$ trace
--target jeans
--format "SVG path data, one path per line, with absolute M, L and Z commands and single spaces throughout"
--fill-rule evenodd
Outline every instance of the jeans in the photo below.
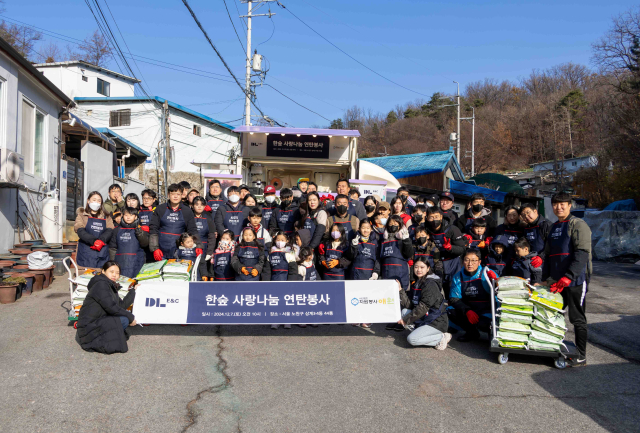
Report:
M 123 330 L 127 328 L 128 327 L 130 323 L 128 318 L 125 316 L 118 316 L 122 325 L 123 329 Z
M 407 340 L 412 346 L 435 346 L 442 340 L 443 334 L 442 332 L 428 325 L 423 325 L 417 328 L 416 328 L 408 335 Z M 406 309 L 402 309 L 402 316 L 403 318 L 410 314 L 412 310 Z

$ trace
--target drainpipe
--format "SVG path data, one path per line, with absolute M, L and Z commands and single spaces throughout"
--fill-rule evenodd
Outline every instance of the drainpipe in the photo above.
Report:
M 123 175 L 123 180 L 125 175 L 126 177 L 125 163 L 125 159 L 130 157 L 131 155 L 131 149 L 129 146 L 127 149 L 127 154 L 125 155 L 121 158 L 123 170 L 124 170 Z

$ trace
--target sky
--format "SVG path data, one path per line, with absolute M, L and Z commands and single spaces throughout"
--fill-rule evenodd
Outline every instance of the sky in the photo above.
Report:
M 591 47 L 610 27 L 614 17 L 638 4 L 620 0 L 546 1 L 457 1 L 363 0 L 343 1 L 283 0 L 284 10 L 274 2 L 263 6 L 259 13 L 274 12 L 275 16 L 254 18 L 252 44 L 270 65 L 264 86 L 257 88 L 258 105 L 264 113 L 284 124 L 299 127 L 326 126 L 330 120 L 341 117 L 344 110 L 355 105 L 375 113 L 387 113 L 397 105 L 429 97 L 435 92 L 455 94 L 457 80 L 462 90 L 469 83 L 490 78 L 515 81 L 530 74 L 533 69 L 545 69 L 562 63 L 573 62 L 590 66 Z M 241 125 L 244 113 L 244 96 L 204 37 L 181 0 L 106 0 L 117 26 L 111 20 L 103 0 L 99 1 L 125 53 L 147 57 L 130 64 L 150 95 L 162 97 L 233 125 Z M 81 40 L 90 35 L 98 26 L 85 2 L 78 0 L 7 0 L 3 17 Z M 235 34 L 223 0 L 189 0 L 190 5 L 234 74 L 244 83 L 245 54 Z M 225 0 L 243 45 L 246 41 L 246 33 L 238 12 L 245 14 L 248 6 L 237 0 Z M 359 64 L 316 34 L 304 22 L 363 65 Z M 67 42 L 45 35 L 43 43 L 55 42 L 64 48 Z M 169 62 L 177 71 L 145 62 Z M 118 65 L 112 61 L 108 67 L 120 73 Z M 298 105 L 280 94 L 275 89 L 296 101 Z

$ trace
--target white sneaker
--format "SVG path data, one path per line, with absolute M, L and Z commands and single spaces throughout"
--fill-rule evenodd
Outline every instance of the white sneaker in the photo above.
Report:
M 291 324 L 285 324 L 284 327 L 284 329 L 291 329 Z
M 272 325 L 271 324 L 271 329 L 276 330 L 279 328 L 279 325 L 274 325 L 276 324 Z
M 452 334 L 448 333 L 444 333 L 441 340 L 435 347 L 436 350 L 444 350 L 446 349 L 448 344 L 452 337 Z

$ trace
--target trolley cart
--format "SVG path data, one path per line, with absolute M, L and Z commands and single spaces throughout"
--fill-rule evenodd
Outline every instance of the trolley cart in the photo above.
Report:
M 62 262 L 68 273 L 70 300 L 71 304 L 68 315 L 69 326 L 76 327 L 78 318 L 73 305 L 73 295 L 78 285 L 76 280 L 80 273 L 76 262 L 70 257 L 65 257 Z M 193 266 L 190 277 L 190 281 L 197 281 L 197 271 L 202 255 L 199 255 L 196 259 Z M 73 266 L 73 271 L 71 270 L 71 266 Z
M 575 345 L 571 342 L 563 342 L 567 349 L 561 348 L 560 352 L 510 348 L 500 347 L 497 337 L 496 314 L 496 303 L 495 299 L 497 294 L 497 288 L 493 287 L 493 282 L 488 278 L 487 273 L 488 268 L 486 266 L 483 271 L 483 275 L 488 282 L 492 290 L 491 303 L 492 318 L 491 327 L 492 336 L 490 346 L 490 352 L 498 352 L 498 362 L 502 365 L 508 363 L 509 354 L 518 354 L 543 357 L 554 358 L 554 366 L 559 369 L 564 369 L 567 365 L 567 360 L 577 358 L 579 353 Z

